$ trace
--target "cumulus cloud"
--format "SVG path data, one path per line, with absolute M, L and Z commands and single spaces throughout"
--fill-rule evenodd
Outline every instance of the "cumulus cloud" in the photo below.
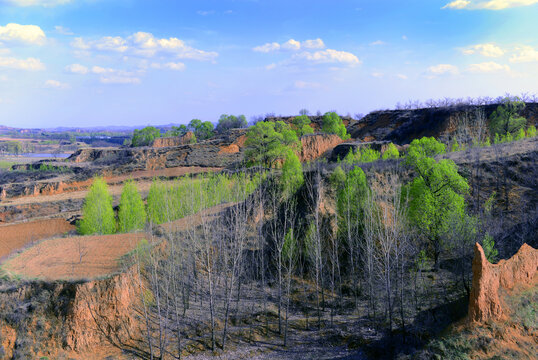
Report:
M 5 26 L 0 26 L 0 41 L 13 42 L 18 42 L 27 44 L 42 45 L 46 41 L 46 36 L 42 29 L 38 26 L 34 25 L 23 25 L 12 23 L 10 23 Z
M 40 60 L 35 58 L 19 59 L 11 57 L 0 57 L 0 68 L 5 68 L 30 71 L 35 71 L 44 70 L 45 66 Z
M 259 46 L 253 48 L 253 51 L 258 52 L 267 53 L 280 50 L 296 51 L 300 51 L 302 49 L 312 50 L 319 49 L 324 49 L 325 45 L 322 39 L 318 38 L 316 39 L 312 39 L 301 42 L 294 39 L 290 39 L 284 43 L 280 44 L 277 42 L 266 43 L 266 44 Z
M 67 4 L 73 1 L 71 0 L 1 0 L 0 2 L 2 2 L 15 6 L 27 7 L 32 6 L 54 7 L 55 6 Z
M 476 73 L 490 73 L 504 71 L 510 72 L 510 67 L 507 65 L 503 65 L 493 62 L 482 62 L 484 63 L 473 64 L 469 65 L 468 70 L 469 72 Z
M 319 63 L 333 63 L 356 64 L 360 64 L 361 62 L 354 54 L 347 52 L 343 51 L 339 51 L 331 49 L 319 51 L 313 52 L 302 52 L 294 55 L 292 59 L 301 60 L 305 60 L 310 62 Z
M 44 85 L 46 88 L 63 89 L 68 89 L 69 87 L 69 85 L 65 83 L 63 83 L 57 80 L 47 80 Z
M 402 80 L 407 80 L 408 78 L 408 76 L 404 74 L 399 74 L 395 75 L 398 76 L 396 77 Z
M 281 46 L 280 45 L 279 43 L 274 42 L 272 43 L 267 43 L 263 45 L 259 46 L 253 48 L 253 51 L 258 52 L 266 53 L 279 50 Z
M 537 50 L 530 46 L 522 46 L 516 48 L 517 53 L 511 56 L 509 60 L 512 63 L 536 62 L 538 61 L 538 50 Z
M 154 69 L 160 69 L 177 71 L 181 71 L 185 70 L 186 67 L 184 63 L 178 62 L 169 62 L 164 64 L 156 63 L 152 63 L 151 66 Z
M 529 6 L 538 3 L 538 0 L 471 0 L 473 1 L 465 0 L 456 0 L 446 4 L 442 9 L 459 9 L 478 10 L 482 9 L 491 10 L 501 10 L 509 8 L 519 7 L 524 6 Z
M 71 73 L 84 75 L 88 73 L 89 71 L 89 69 L 85 66 L 78 64 L 70 64 L 72 65 L 68 65 L 65 69 L 66 71 Z
M 491 43 L 485 44 L 479 44 L 471 46 L 462 50 L 463 54 L 468 55 L 479 53 L 484 56 L 489 57 L 499 57 L 504 55 L 505 51 L 496 45 Z
M 214 60 L 219 54 L 215 52 L 208 52 L 194 48 L 184 43 L 184 41 L 177 38 L 155 38 L 153 34 L 144 32 L 138 32 L 126 38 L 118 36 L 114 37 L 110 36 L 103 37 L 95 40 L 86 40 L 80 37 L 74 39 L 71 45 L 74 49 L 87 51 L 94 50 L 106 52 L 125 53 L 129 53 L 140 56 L 151 57 L 159 53 L 164 54 L 170 54 L 180 59 L 205 60 Z
M 449 74 L 451 75 L 455 75 L 459 73 L 459 70 L 457 66 L 449 64 L 437 64 L 439 65 L 430 66 L 427 70 L 428 77 L 431 78 L 441 75 L 445 75 Z

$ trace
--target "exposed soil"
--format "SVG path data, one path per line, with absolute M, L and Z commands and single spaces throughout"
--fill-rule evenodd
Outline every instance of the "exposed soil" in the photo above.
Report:
M 29 278 L 35 278 L 52 281 L 66 279 L 78 280 L 96 278 L 120 271 L 120 264 L 119 259 L 124 255 L 133 250 L 141 240 L 148 236 L 144 233 L 136 233 L 134 234 L 106 235 L 50 239 L 37 244 L 5 262 L 2 268 L 7 274 Z
M 1 226 L 0 227 L 0 259 L 8 255 L 15 250 L 19 249 L 35 241 L 56 236 L 75 230 L 75 227 L 64 219 L 51 219 L 49 220 L 41 220 L 32 222 Z

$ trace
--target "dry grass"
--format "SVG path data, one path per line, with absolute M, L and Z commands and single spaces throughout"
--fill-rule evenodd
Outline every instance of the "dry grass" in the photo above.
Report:
M 66 279 L 77 280 L 98 278 L 120 271 L 120 258 L 134 249 L 140 241 L 148 236 L 144 233 L 134 233 L 136 234 L 105 235 L 49 239 L 35 245 L 26 250 L 19 255 L 7 260 L 1 268 L 6 274 L 14 277 L 35 278 L 46 280 L 62 280 Z
M 17 224 L 0 226 L 0 259 L 8 255 L 14 251 L 23 247 L 35 241 L 56 236 L 75 230 L 75 227 L 64 219 L 51 219 Z

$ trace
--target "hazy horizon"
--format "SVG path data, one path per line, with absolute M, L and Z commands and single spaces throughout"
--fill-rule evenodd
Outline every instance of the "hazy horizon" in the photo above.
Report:
M 416 99 L 496 96 L 506 93 L 538 92 L 538 40 L 534 34 L 538 33 L 538 0 L 468 0 L 402 1 L 345 0 L 339 1 L 221 0 L 179 1 L 103 0 L 0 0 L 0 125 L 29 128 L 162 125 L 172 123 L 187 123 L 193 118 L 216 122 L 220 114 L 244 114 L 248 117 L 270 113 L 293 115 L 304 107 L 313 113 L 335 109 L 342 114 L 367 113 L 378 108 L 393 108 L 396 103 Z

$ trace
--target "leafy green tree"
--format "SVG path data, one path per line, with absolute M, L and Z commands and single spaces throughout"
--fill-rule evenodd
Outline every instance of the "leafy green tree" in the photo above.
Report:
M 346 180 L 346 174 L 340 166 L 337 166 L 334 170 L 330 177 L 330 182 L 333 186 L 334 187 L 338 189 Z
M 188 129 L 186 125 L 180 125 L 179 127 L 175 126 L 172 126 L 171 130 L 169 130 L 166 134 L 167 137 L 177 137 L 185 135 L 188 131 Z
M 286 198 L 292 195 L 303 185 L 304 181 L 302 166 L 300 161 L 297 155 L 292 151 L 288 150 L 285 160 L 282 167 L 282 171 L 281 184 L 283 193 Z
M 205 140 L 210 138 L 214 136 L 214 125 L 210 122 L 209 121 L 203 122 L 201 120 L 197 119 L 193 119 L 189 124 L 188 128 L 193 132 L 197 140 Z
M 410 219 L 420 232 L 429 239 L 436 269 L 439 269 L 439 259 L 442 249 L 442 238 L 448 229 L 449 219 L 463 216 L 465 207 L 464 195 L 468 192 L 469 186 L 466 180 L 458 174 L 457 167 L 453 161 L 447 159 L 436 161 L 433 156 L 444 153 L 445 146 L 433 138 L 414 139 L 409 148 L 406 163 L 414 169 L 416 175 L 409 187 L 409 213 Z
M 259 122 L 255 125 L 249 128 L 245 145 L 247 148 L 246 153 L 246 157 L 250 165 L 261 164 L 267 167 L 273 167 L 278 160 L 284 159 L 288 149 L 298 151 L 300 147 L 300 143 L 295 132 L 291 129 L 289 125 L 281 121 L 273 122 Z
M 243 128 L 247 126 L 247 121 L 245 116 L 243 115 L 236 116 L 223 114 L 219 119 L 217 124 L 216 131 L 220 133 L 230 129 L 239 128 Z
M 120 232 L 128 232 L 143 229 L 146 222 L 146 215 L 145 206 L 135 184 L 131 179 L 125 183 L 123 188 L 120 201 L 118 214 L 119 222 L 119 228 Z
M 532 137 L 536 137 L 537 131 L 535 126 L 533 125 L 531 125 L 527 130 L 527 137 L 532 138 Z
M 87 195 L 83 207 L 83 218 L 78 224 L 78 232 L 83 235 L 98 234 L 113 234 L 116 230 L 116 222 L 113 207 L 113 198 L 109 193 L 107 185 L 103 178 L 95 177 Z
M 382 158 L 383 160 L 392 159 L 398 159 L 400 156 L 399 152 L 396 146 L 392 143 L 390 143 L 387 147 L 383 153 Z
M 526 104 L 518 98 L 514 98 L 506 97 L 503 101 L 492 114 L 490 118 L 490 130 L 491 134 L 499 134 L 502 136 L 515 135 L 520 129 L 525 127 L 527 120 L 523 117 L 520 116 L 520 112 L 524 110 Z
M 154 179 L 150 188 L 147 199 L 147 215 L 149 220 L 155 224 L 161 224 L 171 220 L 173 218 L 170 211 L 169 205 L 170 195 L 167 188 L 163 183 L 159 181 Z
M 338 135 L 341 139 L 347 139 L 351 136 L 349 136 L 341 118 L 334 112 L 328 112 L 324 114 L 323 119 L 322 131 L 326 133 Z
M 292 124 L 293 128 L 297 134 L 298 137 L 305 136 L 303 135 L 311 134 L 314 132 L 312 127 L 310 126 L 311 120 L 306 114 L 295 117 L 292 121 Z
M 152 126 L 148 126 L 143 129 L 139 130 L 138 129 L 134 130 L 134 131 L 131 143 L 133 147 L 146 146 L 151 145 L 154 140 L 161 137 L 160 130 Z

